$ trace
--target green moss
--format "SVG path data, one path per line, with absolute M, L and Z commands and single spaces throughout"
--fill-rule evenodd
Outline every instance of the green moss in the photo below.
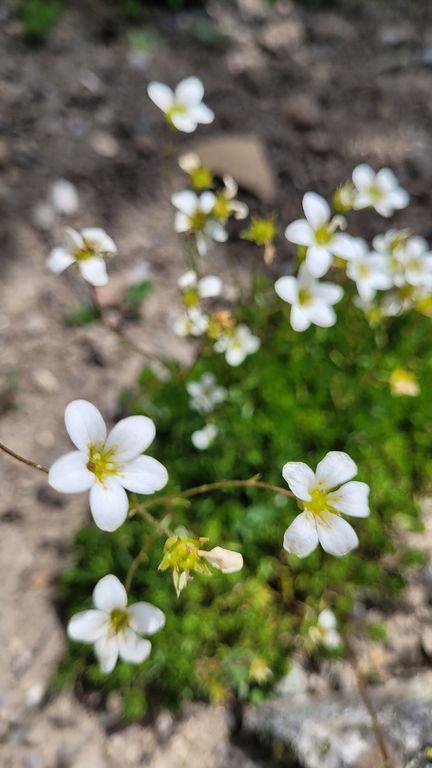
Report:
M 177 601 L 170 572 L 157 572 L 163 549 L 163 538 L 153 538 L 148 558 L 137 570 L 130 598 L 150 600 L 168 615 L 165 629 L 153 637 L 153 654 L 141 667 L 119 664 L 113 674 L 105 677 L 98 671 L 91 648 L 73 643 L 58 670 L 56 684 L 74 683 L 78 689 L 120 690 L 124 698 L 126 717 L 139 717 L 138 697 L 172 707 L 185 698 L 210 697 L 216 701 L 231 693 L 256 701 L 287 669 L 290 655 L 310 625 L 310 616 L 327 602 L 343 624 L 359 591 L 367 592 L 369 602 L 388 605 L 404 584 L 404 569 L 420 561 L 417 553 L 392 544 L 406 528 L 421 528 L 415 497 L 427 490 L 432 471 L 431 435 L 432 431 L 432 357 L 430 353 L 430 319 L 414 314 L 393 320 L 388 328 L 371 330 L 362 315 L 348 300 L 338 307 L 339 322 L 333 329 L 312 328 L 301 335 L 290 330 L 288 309 L 263 287 L 257 303 L 241 317 L 262 339 L 261 349 L 238 368 L 230 368 L 210 347 L 188 371 L 170 363 L 171 378 L 161 383 L 147 366 L 142 372 L 136 394 L 123 397 L 129 411 L 146 414 L 155 420 L 158 434 L 152 451 L 170 470 L 170 491 L 228 478 L 248 478 L 258 473 L 269 483 L 282 484 L 281 468 L 287 460 L 304 460 L 313 466 L 330 450 L 346 450 L 359 466 L 358 478 L 371 485 L 371 517 L 353 520 L 361 546 L 349 556 L 337 559 L 318 550 L 303 561 L 281 549 L 284 531 L 297 513 L 295 501 L 254 489 L 221 491 L 170 507 L 171 527 L 182 523 L 193 535 L 209 537 L 211 543 L 242 550 L 246 566 L 241 574 L 195 577 Z M 74 563 L 62 574 L 61 591 L 65 619 L 90 603 L 91 592 L 97 580 L 110 571 L 124 579 L 130 563 L 148 537 L 154 535 L 147 522 L 135 517 L 114 534 L 105 534 L 91 524 L 78 532 L 74 548 Z M 213 371 L 218 382 L 229 389 L 229 398 L 213 414 L 221 434 L 208 450 L 199 454 L 192 446 L 191 432 L 203 426 L 203 418 L 190 409 L 184 383 L 199 378 L 204 371 Z M 420 385 L 419 397 L 393 397 L 388 382 L 392 371 L 400 365 L 414 371 Z M 260 683 L 249 676 L 253 661 L 258 669 L 268 667 L 273 674 Z M 154 513 L 161 518 L 168 510 L 154 508 Z

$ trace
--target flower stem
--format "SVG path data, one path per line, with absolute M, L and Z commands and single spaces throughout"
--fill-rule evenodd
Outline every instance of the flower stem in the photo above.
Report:
M 16 460 L 24 464 L 47 474 L 49 472 L 48 468 L 44 466 L 22 456 L 11 449 L 1 442 L 0 443 L 0 449 L 2 451 Z

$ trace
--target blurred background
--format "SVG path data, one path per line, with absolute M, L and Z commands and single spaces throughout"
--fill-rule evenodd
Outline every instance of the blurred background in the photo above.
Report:
M 177 153 L 191 149 L 206 153 L 208 165 L 224 161 L 209 139 L 248 140 L 248 150 L 229 167 L 252 211 L 265 215 L 276 209 L 282 226 L 299 216 L 302 193 L 311 188 L 326 196 L 363 160 L 375 167 L 390 165 L 413 198 L 409 210 L 398 214 L 397 222 L 431 238 L 432 166 L 432 6 L 428 0 L 338 0 L 210 0 L 206 2 L 119 0 L 2 0 L 0 16 L 0 435 L 11 447 L 47 465 L 69 448 L 63 425 L 64 406 L 74 397 L 85 396 L 111 419 L 119 415 L 118 393 L 135 383 L 143 364 L 105 330 L 85 322 L 86 288 L 73 273 L 59 279 L 45 272 L 44 263 L 65 226 L 103 226 L 119 245 L 119 255 L 111 265 L 111 281 L 100 297 L 111 317 L 158 354 L 190 363 L 193 350 L 173 334 L 172 325 L 180 309 L 176 280 L 187 266 L 173 228 L 173 214 L 164 178 L 165 133 L 161 115 L 145 94 L 148 81 L 159 80 L 172 86 L 193 73 L 205 83 L 205 101 L 217 115 L 214 123 L 193 136 L 177 136 Z M 58 576 L 70 559 L 73 536 L 88 517 L 82 498 L 57 496 L 38 475 L 0 457 L 0 574 L 2 582 L 0 636 L 0 763 L 8 768 L 112 768 L 119 766 L 238 768 L 300 764 L 308 767 L 379 766 L 377 748 L 362 742 L 365 726 L 355 703 L 345 750 L 328 756 L 326 725 L 335 713 L 332 699 L 312 714 L 307 702 L 301 715 L 320 736 L 321 752 L 311 754 L 308 742 L 293 751 L 286 746 L 299 727 L 270 708 L 258 725 L 252 713 L 248 735 L 239 732 L 236 707 L 189 703 L 178 719 L 165 708 L 152 722 L 124 724 L 116 691 L 101 700 L 95 692 L 79 699 L 66 687 L 54 695 L 49 685 L 66 648 L 57 591 Z M 398 669 L 391 701 L 414 700 L 430 679 L 432 648 L 431 575 L 410 581 L 408 606 L 393 621 L 388 649 L 372 644 L 363 650 L 371 667 Z M 337 683 L 311 668 L 306 681 L 300 666 L 281 692 L 287 697 L 336 689 L 349 696 L 355 682 L 341 667 Z M 249 245 L 235 236 L 208 259 L 210 272 L 246 274 L 250 267 Z M 431 732 L 430 703 L 407 708 L 406 740 L 418 733 L 406 755 L 420 750 L 421 765 L 429 765 L 427 731 Z M 137 321 L 137 301 L 124 302 L 128 289 L 153 283 Z M 426 531 L 420 535 L 425 562 L 432 558 L 432 524 L 426 508 Z M 369 238 L 383 229 L 382 222 L 365 216 L 357 233 Z M 173 160 L 172 188 L 183 189 L 186 179 Z M 279 234 L 277 273 L 290 249 Z M 407 764 L 401 752 L 398 765 Z

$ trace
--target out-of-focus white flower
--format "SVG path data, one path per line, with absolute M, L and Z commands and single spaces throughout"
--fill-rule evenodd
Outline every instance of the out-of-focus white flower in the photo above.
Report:
M 406 283 L 415 287 L 432 289 L 432 253 L 425 238 L 418 236 L 413 236 L 408 238 L 400 254 L 400 262 L 403 269 Z
M 213 424 L 206 424 L 202 429 L 194 431 L 191 436 L 192 443 L 196 449 L 201 451 L 205 450 L 210 447 L 213 442 L 219 433 L 219 429 Z
M 222 279 L 217 276 L 211 275 L 198 279 L 197 273 L 193 270 L 189 270 L 180 277 L 178 281 L 179 288 L 182 292 L 185 305 L 190 308 L 198 305 L 201 299 L 215 298 L 221 295 L 223 287 Z
M 50 197 L 52 204 L 58 213 L 65 215 L 73 215 L 79 210 L 79 198 L 77 189 L 72 183 L 64 179 L 57 179 L 51 186 L 50 193 Z
M 53 249 L 48 257 L 47 266 L 53 273 L 60 274 L 73 263 L 77 264 L 83 278 L 93 286 L 104 286 L 108 280 L 105 262 L 105 257 L 114 256 L 117 252 L 117 248 L 114 242 L 101 228 L 85 228 L 78 232 L 68 227 L 65 231 L 64 245 Z
M 243 202 L 236 200 L 236 196 L 238 191 L 238 186 L 234 179 L 228 175 L 224 175 L 223 179 L 224 183 L 224 188 L 216 193 L 214 206 L 212 210 L 212 214 L 215 218 L 224 223 L 232 216 L 237 220 L 243 220 L 249 215 L 249 207 Z
M 200 380 L 187 383 L 186 387 L 190 398 L 189 404 L 192 409 L 204 414 L 210 413 L 214 410 L 215 406 L 223 402 L 227 399 L 228 393 L 227 388 L 217 385 L 215 377 L 212 373 L 207 372 L 202 375 Z
M 124 661 L 137 664 L 142 663 L 151 653 L 151 642 L 141 635 L 152 635 L 161 629 L 165 623 L 164 613 L 149 602 L 139 602 L 128 606 L 126 589 L 115 575 L 108 574 L 97 583 L 93 593 L 93 601 L 95 608 L 75 614 L 68 623 L 67 634 L 72 640 L 94 644 L 94 649 L 102 671 L 106 673 L 112 672 L 119 657 Z
M 97 408 L 86 400 L 74 400 L 65 408 L 65 422 L 67 431 L 77 450 L 62 456 L 50 468 L 48 479 L 50 485 L 56 490 L 63 493 L 75 493 L 90 490 L 90 509 L 96 525 L 104 531 L 114 531 L 125 521 L 128 511 L 128 499 L 126 490 L 141 494 L 152 494 L 165 486 L 168 480 L 168 473 L 164 466 L 152 457 L 141 455 L 150 445 L 155 435 L 155 427 L 152 420 L 144 416 L 130 416 L 118 422 L 108 435 L 104 420 Z
M 309 634 L 313 642 L 324 645 L 326 648 L 333 649 L 341 648 L 341 637 L 337 629 L 337 622 L 334 613 L 329 609 L 325 609 L 319 614 L 316 626 L 310 628 Z
M 173 330 L 178 336 L 185 337 L 190 335 L 198 337 L 202 335 L 207 331 L 209 323 L 208 316 L 206 315 L 198 308 L 193 307 L 177 318 L 173 325 Z
M 365 302 L 369 302 L 373 300 L 376 294 L 377 290 L 388 290 L 393 284 L 393 280 L 389 267 L 388 258 L 382 254 L 370 253 L 368 245 L 365 241 L 360 238 L 354 238 L 353 249 L 350 261 L 348 262 L 346 271 L 349 278 L 355 282 L 359 296 Z
M 195 131 L 198 124 L 211 124 L 214 119 L 214 113 L 203 103 L 204 89 L 202 82 L 196 77 L 192 76 L 181 81 L 177 86 L 174 92 L 165 84 L 158 82 L 151 82 L 147 88 L 148 95 L 155 105 L 163 111 L 169 124 L 173 125 L 177 130 L 188 133 Z
M 199 550 L 198 553 L 201 557 L 205 559 L 214 567 L 226 574 L 237 572 L 241 570 L 243 566 L 243 558 L 240 553 L 230 550 L 225 549 L 219 546 L 215 546 L 211 551 Z
M 343 556 L 358 545 L 358 539 L 353 527 L 339 515 L 344 514 L 356 517 L 367 517 L 369 513 L 368 498 L 370 489 L 366 483 L 355 481 L 348 482 L 357 474 L 357 467 L 353 460 L 344 452 L 330 451 L 317 466 L 316 472 L 303 462 L 289 462 L 284 465 L 282 473 L 292 492 L 301 503 L 303 510 L 284 533 L 284 549 L 301 557 L 307 556 L 320 544 L 326 552 L 336 556 Z
M 391 217 L 396 210 L 405 208 L 409 203 L 409 195 L 403 188 L 399 186 L 399 182 L 393 172 L 388 168 L 383 168 L 376 172 L 367 164 L 361 164 L 354 169 L 352 176 L 353 183 L 356 191 L 353 208 L 358 210 L 370 207 L 374 208 L 379 214 L 385 217 Z
M 391 394 L 395 396 L 406 396 L 415 397 L 419 395 L 420 391 L 420 387 L 416 376 L 410 371 L 404 368 L 400 367 L 392 372 L 389 381 Z
M 289 241 L 307 248 L 306 259 L 306 264 L 311 275 L 318 278 L 323 276 L 331 266 L 333 256 L 349 259 L 352 246 L 352 238 L 348 235 L 336 231 L 345 225 L 345 219 L 340 216 L 331 217 L 330 207 L 325 199 L 313 192 L 308 192 L 304 195 L 302 204 L 306 218 L 292 222 L 285 230 L 285 236 Z
M 249 354 L 253 354 L 259 349 L 261 342 L 257 336 L 253 335 L 249 328 L 244 324 L 240 324 L 231 331 L 220 336 L 216 342 L 214 348 L 216 352 L 224 353 L 228 364 L 235 367 L 241 364 Z
M 296 331 L 304 331 L 313 324 L 323 327 L 329 327 L 335 324 L 336 316 L 333 306 L 343 297 L 343 290 L 340 286 L 330 283 L 321 283 L 311 275 L 305 262 L 300 267 L 297 277 L 291 276 L 284 276 L 278 279 L 275 284 L 275 289 L 278 295 L 285 301 L 291 304 L 290 320 L 292 328 Z
M 214 193 L 209 191 L 204 192 L 199 196 L 190 190 L 185 190 L 174 194 L 171 198 L 172 204 L 178 209 L 175 218 L 175 232 L 195 234 L 198 252 L 203 257 L 207 252 L 210 241 L 225 242 L 228 238 L 228 234 L 221 223 L 212 218 L 212 211 L 216 203 L 216 197 Z

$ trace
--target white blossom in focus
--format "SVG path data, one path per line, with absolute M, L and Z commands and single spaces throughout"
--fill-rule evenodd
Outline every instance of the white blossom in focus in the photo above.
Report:
M 202 451 L 207 449 L 212 444 L 219 433 L 218 428 L 213 424 L 206 424 L 202 429 L 194 431 L 191 436 L 192 443 L 196 449 Z
M 90 509 L 96 525 L 104 531 L 113 531 L 120 527 L 127 517 L 129 503 L 126 490 L 141 494 L 152 494 L 165 486 L 168 480 L 168 473 L 164 466 L 154 458 L 140 454 L 149 447 L 155 436 L 155 427 L 152 420 L 144 416 L 130 416 L 118 422 L 108 434 L 104 420 L 97 408 L 86 400 L 74 400 L 65 408 L 65 423 L 68 434 L 77 449 L 59 458 L 50 468 L 48 479 L 50 486 L 62 493 L 73 493 L 90 491 Z
M 253 354 L 259 349 L 261 342 L 257 336 L 253 335 L 249 328 L 244 324 L 240 324 L 229 332 L 221 335 L 216 342 L 214 348 L 216 352 L 223 353 L 228 364 L 235 367 L 241 364 L 249 354 Z
M 337 622 L 334 613 L 329 609 L 325 609 L 319 614 L 316 626 L 310 628 L 309 635 L 314 642 L 322 645 L 329 649 L 336 649 L 341 647 L 341 637 L 337 629 Z
M 370 207 L 374 208 L 379 214 L 385 217 L 391 217 L 396 210 L 405 208 L 409 203 L 409 195 L 403 188 L 399 186 L 399 182 L 393 172 L 388 168 L 383 168 L 376 172 L 367 164 L 361 164 L 354 169 L 352 175 L 352 179 L 355 189 L 354 203 L 353 205 L 354 209 L 358 210 Z
M 393 281 L 389 266 L 388 259 L 385 255 L 374 253 L 370 253 L 368 245 L 365 241 L 360 238 L 355 238 L 354 248 L 351 259 L 347 264 L 346 272 L 348 277 L 356 283 L 357 290 L 360 297 L 366 303 L 371 302 L 374 298 L 378 290 L 386 290 L 392 287 Z
M 292 222 L 285 230 L 285 237 L 291 242 L 307 248 L 306 259 L 306 264 L 310 274 L 317 278 L 322 277 L 329 269 L 332 263 L 333 256 L 349 259 L 352 245 L 352 238 L 348 235 L 336 231 L 345 225 L 345 219 L 340 216 L 331 217 L 330 207 L 325 199 L 313 192 L 308 192 L 304 195 L 302 204 L 306 218 Z
M 101 228 L 85 228 L 78 232 L 68 227 L 65 231 L 64 245 L 53 249 L 48 257 L 47 266 L 53 273 L 59 274 L 72 264 L 76 263 L 83 278 L 92 285 L 96 287 L 105 285 L 108 281 L 105 262 L 105 257 L 114 256 L 117 252 L 117 248 L 114 242 Z
M 202 414 L 206 414 L 210 413 L 214 410 L 215 406 L 223 402 L 227 399 L 228 393 L 227 388 L 217 385 L 215 377 L 212 373 L 207 372 L 202 375 L 200 380 L 188 382 L 186 386 L 190 399 L 189 404 L 192 409 L 197 411 Z
M 307 556 L 320 544 L 326 552 L 339 557 L 345 555 L 358 545 L 358 538 L 352 526 L 342 518 L 341 514 L 357 517 L 367 517 L 369 513 L 368 498 L 370 489 L 366 483 L 351 480 L 357 473 L 357 466 L 345 452 L 331 451 L 319 463 L 315 472 L 303 462 L 289 462 L 284 465 L 282 473 L 290 489 L 301 504 L 303 511 L 298 515 L 285 532 L 284 547 L 287 551 L 301 557 Z
M 211 124 L 214 119 L 214 113 L 203 103 L 204 89 L 202 82 L 196 77 L 192 76 L 181 81 L 177 86 L 174 92 L 165 84 L 158 82 L 151 82 L 146 89 L 149 97 L 157 107 L 163 111 L 169 124 L 173 125 L 177 130 L 188 133 L 195 131 L 198 124 Z
M 343 290 L 339 285 L 318 281 L 310 274 L 305 262 L 300 267 L 297 277 L 291 276 L 284 276 L 278 279 L 275 284 L 276 293 L 285 301 L 291 304 L 290 324 L 295 331 L 304 331 L 313 324 L 323 327 L 329 327 L 335 324 L 336 316 L 333 306 L 343 297 Z
M 95 608 L 75 614 L 69 622 L 67 629 L 68 636 L 73 640 L 88 643 L 92 643 L 102 671 L 106 673 L 112 672 L 119 657 L 126 662 L 138 664 L 143 662 L 151 653 L 151 642 L 142 636 L 153 635 L 165 625 L 165 614 L 158 608 L 147 602 L 139 602 L 128 606 L 126 590 L 117 577 L 109 573 L 97 583 L 93 593 L 93 601 Z
M 172 195 L 171 202 L 177 210 L 175 217 L 175 232 L 181 233 L 194 234 L 198 251 L 201 256 L 206 255 L 211 241 L 226 242 L 228 235 L 223 225 L 212 217 L 212 211 L 217 201 L 216 196 L 213 192 L 207 191 L 198 196 L 194 191 L 185 190 Z

